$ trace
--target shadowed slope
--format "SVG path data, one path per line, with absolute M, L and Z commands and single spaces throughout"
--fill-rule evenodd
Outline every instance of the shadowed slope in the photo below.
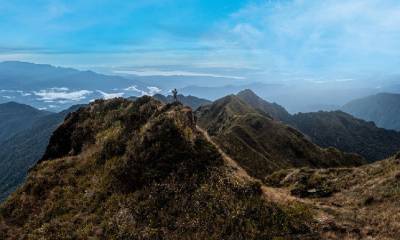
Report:
M 10 125 L 6 126 L 14 135 L 1 143 L 0 154 L 0 201 L 2 201 L 21 184 L 26 176 L 28 171 L 43 155 L 53 131 L 61 124 L 68 113 L 75 110 L 81 106 L 79 104 L 59 113 L 49 113 L 40 111 L 25 105 L 18 104 L 15 106 L 22 106 L 19 115 L 20 121 L 26 121 L 26 125 L 24 124 L 18 129 L 12 129 Z M 40 114 L 32 119 L 29 113 L 34 112 Z M 13 120 L 13 124 L 18 123 L 18 121 Z
M 311 138 L 311 140 L 322 147 L 327 147 L 332 146 L 347 152 L 354 152 L 359 154 L 366 158 L 370 162 L 387 158 L 391 156 L 400 150 L 400 133 L 398 132 L 376 127 L 374 123 L 358 119 L 346 113 L 340 111 L 326 112 L 320 112 L 312 113 L 301 113 L 293 115 L 291 124 Z
M 7 140 L 11 137 L 20 132 L 27 129 L 31 128 L 36 121 L 44 116 L 51 114 L 50 112 L 42 111 L 39 110 L 27 105 L 13 102 L 6 103 L 0 104 L 0 143 Z

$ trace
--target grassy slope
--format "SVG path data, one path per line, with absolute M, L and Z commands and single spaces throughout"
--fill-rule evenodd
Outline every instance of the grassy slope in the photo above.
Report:
M 211 105 L 202 107 L 196 112 L 199 120 L 199 125 L 206 129 L 219 145 L 253 176 L 263 178 L 274 171 L 284 168 L 303 166 L 319 167 L 346 166 L 353 166 L 364 162 L 360 157 L 349 154 L 344 154 L 334 148 L 322 149 L 311 143 L 299 132 L 292 128 L 274 120 L 267 114 L 252 108 L 237 97 L 232 95 L 216 101 Z
M 177 105 L 163 105 L 144 96 L 135 102 L 120 99 L 107 101 L 98 101 L 70 116 L 53 135 L 45 155 L 41 162 L 32 169 L 25 184 L 13 194 L 0 208 L 0 239 L 87 239 L 92 238 L 111 239 L 290 239 L 312 233 L 310 213 L 301 203 L 285 206 L 264 200 L 259 182 L 239 178 L 225 164 L 217 150 L 196 129 L 193 115 L 190 109 Z

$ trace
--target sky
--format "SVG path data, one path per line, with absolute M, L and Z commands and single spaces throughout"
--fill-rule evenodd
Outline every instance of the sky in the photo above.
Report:
M 301 77 L 313 76 L 314 81 L 323 81 L 330 79 L 337 81 L 348 81 L 356 77 L 383 74 L 398 74 L 400 63 L 400 1 L 396 0 L 231 0 L 108 0 L 0 0 L 0 61 L 16 60 L 92 69 L 107 68 L 144 76 L 155 74 L 163 74 L 167 76 L 171 74 L 217 76 L 222 73 L 234 79 L 241 79 L 249 72 L 257 73 L 261 78 L 294 79 Z M 323 80 L 319 80 L 314 76 L 322 76 Z

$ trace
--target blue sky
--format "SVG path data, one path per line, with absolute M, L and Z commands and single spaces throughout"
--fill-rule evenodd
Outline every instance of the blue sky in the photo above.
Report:
M 132 66 L 159 66 L 164 69 L 168 66 L 173 70 L 182 70 L 182 66 L 189 66 L 193 68 L 253 69 L 265 77 L 293 78 L 308 75 L 347 79 L 349 77 L 372 74 L 398 74 L 400 63 L 400 0 L 263 0 L 231 0 L 227 1 L 217 0 L 96 0 L 79 1 L 75 0 L 0 0 L 0 60 L 20 60 L 86 68 Z

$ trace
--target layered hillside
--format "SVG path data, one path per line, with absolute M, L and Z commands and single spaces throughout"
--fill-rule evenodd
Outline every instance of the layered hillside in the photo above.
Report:
M 0 142 L 7 140 L 14 135 L 20 132 L 29 128 L 40 118 L 51 113 L 49 112 L 39 110 L 27 105 L 21 104 L 13 102 L 6 103 L 0 104 Z
M 293 128 L 274 120 L 270 115 L 254 108 L 247 104 L 235 95 L 231 95 L 216 101 L 211 105 L 202 107 L 197 111 L 198 123 L 201 127 L 205 129 L 224 151 L 232 157 L 245 169 L 253 176 L 261 179 L 273 172 L 283 168 L 307 166 L 312 167 L 321 167 L 352 166 L 361 164 L 364 160 L 357 155 L 343 153 L 338 150 L 333 148 L 323 149 L 315 145 L 309 141 L 299 132 Z
M 23 124 L 23 127 L 19 129 L 11 128 L 10 125 L 2 126 L 0 130 L 4 129 L 9 131 L 12 136 L 1 143 L 0 154 L 0 202 L 2 201 L 24 181 L 28 171 L 43 155 L 49 142 L 50 137 L 55 129 L 62 123 L 66 115 L 70 112 L 77 110 L 80 106 L 78 105 L 59 113 L 49 113 L 41 114 L 32 118 L 29 117 L 29 111 L 42 113 L 42 112 L 27 106 L 23 108 L 28 110 L 28 112 L 22 110 L 20 113 L 19 119 L 15 121 L 28 119 L 27 122 L 31 121 L 29 125 Z
M 391 156 L 400 150 L 400 132 L 393 131 L 379 128 L 372 122 L 367 122 L 340 111 L 332 112 L 299 113 L 292 116 L 292 125 L 311 138 L 311 140 L 322 147 L 327 147 L 332 146 L 346 152 L 354 152 L 363 156 L 370 161 L 382 160 Z
M 281 192 L 296 198 L 302 198 L 304 202 L 312 206 L 319 211 L 319 219 L 333 227 L 329 229 L 321 229 L 321 235 L 322 239 L 398 239 L 400 235 L 399 220 L 400 222 L 400 208 L 399 204 L 400 192 L 400 153 L 396 156 L 368 165 L 355 168 L 325 169 L 323 170 L 307 169 L 294 169 L 277 172 L 267 178 L 267 182 L 272 186 L 281 188 Z
M 345 152 L 356 153 L 364 157 L 370 162 L 387 158 L 391 156 L 400 150 L 400 133 L 380 128 L 374 124 L 354 117 L 341 111 L 323 112 L 323 111 L 307 113 L 300 113 L 293 115 L 289 115 L 285 109 L 279 105 L 270 103 L 262 99 L 250 90 L 246 90 L 238 94 L 239 98 L 254 108 L 262 111 L 272 116 L 275 120 L 279 120 L 297 129 L 307 136 L 312 142 L 322 147 L 334 147 Z
M 25 184 L 14 193 L 0 208 L 0 239 L 268 239 L 297 239 L 305 236 L 319 238 L 313 232 L 311 214 L 303 204 L 295 203 L 284 206 L 267 200 L 259 182 L 239 174 L 227 164 L 226 160 L 196 127 L 195 118 L 191 110 L 179 104 L 171 104 L 165 105 L 148 97 L 143 97 L 133 102 L 122 99 L 96 101 L 89 106 L 69 115 L 63 124 L 53 134 L 45 154 L 41 161 L 31 170 Z
M 362 119 L 375 122 L 377 126 L 388 129 L 391 129 L 400 131 L 400 94 L 382 93 L 374 95 L 352 101 L 343 106 L 342 110 Z

